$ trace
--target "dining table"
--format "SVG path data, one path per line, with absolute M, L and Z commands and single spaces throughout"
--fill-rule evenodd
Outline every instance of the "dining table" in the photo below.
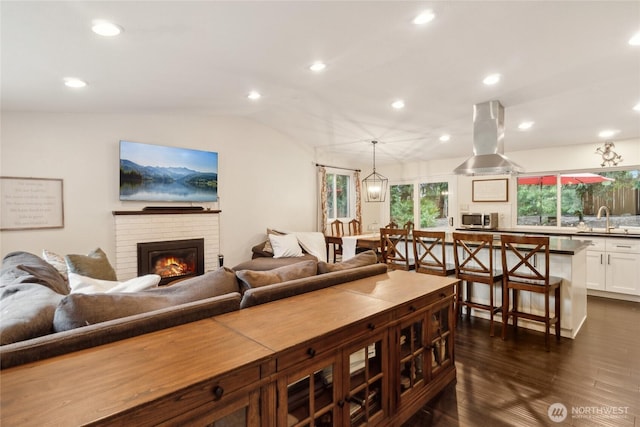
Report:
M 370 249 L 378 252 L 381 244 L 380 241 L 380 233 L 371 233 L 369 234 L 338 236 L 330 235 L 325 235 L 327 255 L 327 260 L 329 257 L 329 247 L 334 244 L 342 246 L 343 253 L 342 254 L 342 260 L 344 261 L 355 256 L 357 249 Z

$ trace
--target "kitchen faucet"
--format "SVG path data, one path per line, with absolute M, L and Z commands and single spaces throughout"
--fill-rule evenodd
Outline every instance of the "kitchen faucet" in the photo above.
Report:
M 608 234 L 612 228 L 615 228 L 610 226 L 610 212 L 607 206 L 603 205 L 599 209 L 597 213 L 597 219 L 601 219 L 602 213 L 603 209 L 604 210 L 606 218 L 606 226 L 605 230 Z

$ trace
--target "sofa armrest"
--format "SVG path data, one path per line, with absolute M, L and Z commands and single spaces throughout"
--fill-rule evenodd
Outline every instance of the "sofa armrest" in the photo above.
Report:
M 241 309 L 293 296 L 360 279 L 380 274 L 387 273 L 387 264 L 373 264 L 347 270 L 337 271 L 265 286 L 250 289 L 244 292 L 240 305 Z
M 14 366 L 97 346 L 175 326 L 207 318 L 239 309 L 240 293 L 235 292 L 220 296 L 204 299 L 175 306 L 116 319 L 66 331 L 52 334 L 6 345 L 0 347 L 0 368 L 4 369 Z

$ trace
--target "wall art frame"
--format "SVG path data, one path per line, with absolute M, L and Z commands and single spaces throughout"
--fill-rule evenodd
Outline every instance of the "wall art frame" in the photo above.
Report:
M 495 179 L 473 180 L 472 183 L 472 202 L 508 202 L 508 184 L 509 180 L 505 178 L 501 179 Z
M 0 181 L 0 231 L 13 230 L 27 230 L 64 228 L 63 179 L 22 177 L 9 177 L 1 176 Z

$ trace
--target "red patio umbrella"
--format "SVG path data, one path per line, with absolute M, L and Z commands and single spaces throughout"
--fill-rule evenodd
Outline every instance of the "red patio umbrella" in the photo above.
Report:
M 560 175 L 560 181 L 562 185 L 583 184 L 589 184 L 615 181 L 615 179 L 602 176 L 597 174 L 589 173 L 576 173 L 572 174 L 564 174 Z M 557 181 L 556 175 L 546 175 L 542 176 L 518 177 L 516 182 L 520 185 L 555 185 Z

